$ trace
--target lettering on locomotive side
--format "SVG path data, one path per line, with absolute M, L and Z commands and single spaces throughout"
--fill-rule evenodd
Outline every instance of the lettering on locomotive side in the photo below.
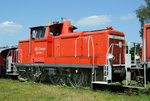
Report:
M 45 51 L 47 49 L 44 47 L 35 47 L 35 51 L 41 50 L 42 52 L 42 50 Z
M 47 49 L 44 47 L 35 47 L 35 50 L 36 54 L 44 54 L 44 51 Z

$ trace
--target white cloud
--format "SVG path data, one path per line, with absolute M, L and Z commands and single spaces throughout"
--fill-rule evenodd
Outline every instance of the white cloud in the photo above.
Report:
M 136 17 L 135 16 L 134 14 L 129 14 L 127 15 L 121 16 L 120 19 L 123 20 L 130 20 Z
M 1 23 L 0 24 L 0 34 L 8 33 L 12 32 L 16 32 L 20 31 L 21 28 L 22 30 L 23 26 L 15 23 L 11 21 L 6 21 Z
M 91 26 L 104 25 L 110 22 L 111 20 L 111 16 L 109 15 L 97 15 L 93 16 L 89 16 L 81 19 L 76 22 L 76 25 L 83 26 Z

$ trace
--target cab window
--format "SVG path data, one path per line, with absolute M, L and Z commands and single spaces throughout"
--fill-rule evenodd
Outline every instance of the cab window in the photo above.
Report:
M 50 27 L 50 35 L 56 36 L 60 35 L 60 31 L 59 28 L 55 27 Z
M 40 28 L 32 30 L 32 39 L 38 39 L 46 37 L 45 36 L 46 28 Z

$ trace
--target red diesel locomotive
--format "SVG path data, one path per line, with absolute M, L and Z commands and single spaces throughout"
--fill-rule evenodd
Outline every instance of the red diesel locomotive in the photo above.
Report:
M 149 62 L 149 37 L 150 33 L 149 32 L 150 24 L 146 24 L 144 28 L 143 41 L 142 60 L 143 62 L 140 61 L 140 58 L 136 48 L 134 48 L 135 51 L 134 56 L 134 60 L 132 61 L 130 50 L 130 44 L 125 44 L 125 36 L 123 32 L 117 31 L 110 27 L 100 30 L 88 31 L 74 32 L 75 29 L 77 29 L 76 27 L 71 25 L 70 21 L 64 20 L 60 23 L 59 22 L 55 22 L 51 24 L 45 26 L 41 26 L 35 27 L 30 28 L 30 39 L 26 40 L 19 41 L 18 49 L 10 51 L 7 56 L 6 67 L 7 74 L 18 75 L 18 79 L 22 81 L 43 81 L 47 80 L 54 84 L 58 84 L 65 83 L 69 85 L 82 85 L 105 84 L 111 84 L 116 81 L 122 82 L 122 80 L 126 79 L 126 86 L 131 86 L 131 81 L 132 79 L 136 80 L 141 81 L 142 87 L 146 87 L 146 81 L 150 79 L 149 72 L 150 65 Z M 136 42 L 130 42 L 133 43 L 136 47 Z M 138 46 L 141 44 L 137 42 Z
M 125 38 L 123 33 L 115 30 L 111 27 L 107 27 L 107 29 L 91 31 L 73 32 L 77 27 L 71 25 L 70 21 L 65 20 L 60 23 L 55 23 L 51 25 L 45 26 L 34 27 L 30 28 L 30 39 L 28 40 L 19 41 L 18 50 L 20 50 L 18 57 L 19 59 L 17 65 L 20 76 L 19 75 L 20 79 L 31 80 L 38 80 L 41 78 L 48 78 L 54 84 L 59 84 L 62 80 L 70 84 L 74 84 L 74 83 L 82 85 L 90 84 L 91 82 L 96 81 L 108 82 L 110 83 L 114 80 L 119 80 L 119 81 L 123 80 L 125 72 L 124 66 L 125 62 Z M 120 74 L 116 75 L 113 75 L 115 69 L 120 70 Z M 108 58 L 111 58 L 109 63 Z M 112 77 L 115 76 L 115 79 Z

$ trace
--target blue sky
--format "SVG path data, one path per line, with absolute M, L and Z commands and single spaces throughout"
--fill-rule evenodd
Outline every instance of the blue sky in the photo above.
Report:
M 141 39 L 139 35 L 140 24 L 138 18 L 137 20 L 135 10 L 140 6 L 145 4 L 144 0 L 1 0 L 0 3 L 0 46 L 4 46 L 6 45 L 10 46 L 13 45 L 17 45 L 19 40 L 29 39 L 29 27 L 44 25 L 49 21 L 61 21 L 61 17 L 66 17 L 67 19 L 72 21 L 72 25 L 74 25 L 79 28 L 75 31 L 95 30 L 102 29 L 106 28 L 106 26 L 113 26 L 114 29 L 119 31 L 124 32 L 127 41 L 132 41 L 141 42 Z

